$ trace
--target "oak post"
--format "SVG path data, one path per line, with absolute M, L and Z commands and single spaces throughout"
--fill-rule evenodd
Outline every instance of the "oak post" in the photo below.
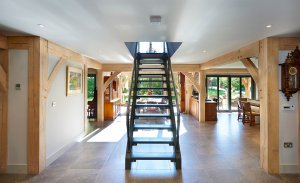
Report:
M 278 66 L 278 60 L 279 42 L 278 38 L 267 38 L 260 41 L 259 69 L 260 87 L 260 163 L 262 168 L 266 171 L 271 174 L 279 174 L 279 115 L 278 113 L 279 105 Z
M 97 125 L 100 127 L 104 120 L 104 91 L 105 89 L 103 88 L 104 86 L 103 71 L 99 69 L 97 71 Z

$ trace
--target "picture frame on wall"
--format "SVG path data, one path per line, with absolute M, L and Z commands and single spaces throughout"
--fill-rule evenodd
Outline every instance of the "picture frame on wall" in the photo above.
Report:
M 67 70 L 66 85 L 66 94 L 67 96 L 78 95 L 82 94 L 83 86 L 83 70 L 80 68 L 71 66 L 67 66 Z

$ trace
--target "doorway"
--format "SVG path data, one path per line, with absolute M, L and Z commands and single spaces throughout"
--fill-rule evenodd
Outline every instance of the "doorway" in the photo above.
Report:
M 217 102 L 217 110 L 220 112 L 233 112 L 237 111 L 237 102 L 238 98 L 244 98 L 255 99 L 256 97 L 256 88 L 255 83 L 251 76 L 230 76 L 226 75 L 222 76 L 218 76 L 208 75 L 206 78 L 206 86 L 207 100 L 212 100 Z

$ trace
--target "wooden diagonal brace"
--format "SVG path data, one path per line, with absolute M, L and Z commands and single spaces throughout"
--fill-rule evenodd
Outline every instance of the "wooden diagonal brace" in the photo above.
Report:
M 198 93 L 199 91 L 200 93 L 200 86 L 196 81 L 192 75 L 191 73 L 186 72 L 182 72 L 182 74 L 184 74 L 191 82 L 195 87 Z
M 248 71 L 252 77 L 255 82 L 257 87 L 259 87 L 259 80 L 258 73 L 258 69 L 253 62 L 252 62 L 250 58 L 243 58 L 245 59 L 241 59 L 241 61 Z
M 2 91 L 6 92 L 8 89 L 8 87 L 7 74 L 1 65 L 0 66 L 0 91 Z
M 55 66 L 48 79 L 48 83 L 47 86 L 48 92 L 49 92 L 55 79 L 60 71 L 67 60 L 67 59 L 62 57 L 61 59 L 60 57 L 60 59 Z
M 121 73 L 120 71 L 117 71 L 113 73 L 104 84 L 103 87 L 103 91 L 102 89 L 103 93 L 105 90 L 109 85 L 115 78 L 115 77 Z

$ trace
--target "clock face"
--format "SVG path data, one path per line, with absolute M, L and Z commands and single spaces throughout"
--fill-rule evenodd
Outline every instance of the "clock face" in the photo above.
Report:
M 297 73 L 297 68 L 295 67 L 290 67 L 289 70 L 289 74 L 292 75 L 296 75 Z

